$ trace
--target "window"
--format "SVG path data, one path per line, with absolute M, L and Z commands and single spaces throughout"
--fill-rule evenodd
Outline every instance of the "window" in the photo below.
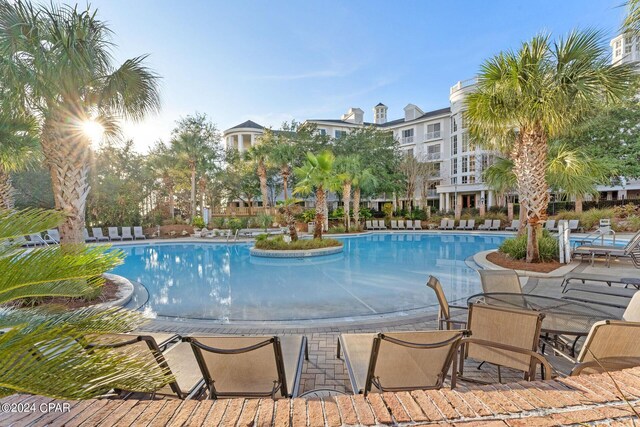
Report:
M 469 172 L 475 172 L 476 159 L 475 156 L 469 156 Z
M 461 129 L 466 129 L 467 127 L 467 121 L 465 112 L 462 112 L 461 115 Z
M 452 133 L 457 131 L 457 118 L 456 116 L 452 116 L 451 119 L 451 131 Z
M 461 184 L 468 184 L 468 176 L 462 176 L 461 179 Z
M 334 137 L 337 139 L 341 138 L 345 136 L 346 136 L 347 132 L 343 130 L 335 130 L 334 133 Z
M 432 177 L 439 177 L 440 175 L 440 169 L 441 171 L 440 163 L 435 163 L 433 164 L 432 173 Z
M 326 129 L 322 128 L 318 128 L 317 130 L 319 135 L 323 135 L 323 136 L 327 134 Z
M 438 145 L 431 145 L 427 147 L 427 159 L 432 160 L 436 160 L 440 159 L 441 155 L 441 147 L 438 143 Z
M 467 173 L 468 171 L 468 156 L 462 156 L 461 159 L 461 172 L 463 173 Z
M 469 136 L 466 132 L 462 134 L 461 139 L 461 152 L 468 152 L 469 150 Z
M 632 47 L 631 43 L 630 42 L 627 44 L 625 44 L 625 46 L 624 50 L 625 54 L 627 54 L 631 53 Z
M 615 48 L 620 48 L 621 46 L 621 40 L 617 40 L 615 43 Z
M 407 157 L 413 157 L 414 153 L 414 149 L 408 149 L 406 152 Z
M 469 178 L 468 183 L 470 184 L 474 184 L 476 182 L 476 178 L 475 175 L 470 175 Z
M 457 183 L 457 177 L 452 177 L 451 180 L 451 184 L 456 185 Z
M 451 151 L 452 155 L 456 155 L 458 152 L 458 146 L 457 139 L 457 135 L 455 135 L 451 137 Z
M 451 165 L 452 175 L 457 175 L 458 173 L 458 158 L 453 158 L 451 161 Z
M 402 131 L 402 143 L 413 143 L 414 130 L 412 127 L 411 129 L 407 129 Z
M 427 129 L 426 138 L 427 140 L 440 138 L 441 134 L 440 123 L 435 123 L 437 124 L 431 124 L 427 125 Z

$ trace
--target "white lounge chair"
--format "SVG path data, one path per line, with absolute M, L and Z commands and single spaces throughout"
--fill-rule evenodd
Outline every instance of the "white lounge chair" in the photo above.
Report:
M 84 228 L 83 231 L 83 237 L 86 243 L 94 242 L 98 241 L 96 237 L 91 237 L 88 232 L 87 228 Z
M 466 230 L 474 230 L 475 226 L 475 220 L 473 219 L 467 221 L 467 225 L 465 229 Z
M 123 226 L 122 229 L 122 234 L 121 239 L 124 240 L 133 240 L 133 236 L 131 233 L 131 227 L 129 226 Z
M 45 240 L 47 244 L 59 244 L 60 242 L 60 235 L 58 230 L 56 229 L 49 229 L 45 235 L 44 240 Z
M 398 229 L 398 221 L 396 220 L 391 220 L 390 223 L 391 229 Z
M 373 221 L 367 220 L 365 222 L 365 229 L 370 230 L 372 230 L 373 229 L 372 222 Z
M 460 220 L 458 227 L 456 227 L 456 229 L 461 230 L 465 230 L 467 226 L 467 220 Z
M 108 235 L 110 240 L 122 240 L 122 236 L 119 235 L 118 231 L 118 227 L 108 227 Z
M 493 220 L 492 224 L 490 228 L 490 230 L 494 230 L 496 231 L 500 230 L 501 224 L 501 220 Z
M 478 230 L 490 230 L 492 225 L 492 220 L 486 220 L 485 219 L 484 224 L 478 226 Z
M 568 223 L 568 228 L 569 228 L 571 232 L 578 232 L 580 228 L 579 224 L 579 220 L 569 220 Z
M 447 228 L 448 220 L 446 219 L 442 219 L 439 227 L 437 228 L 441 230 L 446 230 Z
M 27 246 L 36 246 L 45 245 L 46 243 L 45 241 L 40 234 L 41 233 L 33 233 L 28 235 L 29 239 L 27 242 Z
M 518 231 L 518 230 L 520 226 L 520 220 L 513 220 L 510 226 L 505 228 L 505 231 Z
M 137 226 L 133 227 L 134 234 L 134 238 L 135 240 L 140 239 L 146 239 L 146 237 L 144 234 L 141 226 Z
M 385 220 L 384 219 L 382 220 L 378 220 L 378 225 L 379 229 L 384 230 L 388 229 L 387 228 L 385 224 Z
M 421 220 L 418 219 L 413 221 L 413 229 L 416 230 L 421 230 L 423 229 L 421 225 Z
M 455 220 L 447 220 L 447 225 L 446 229 L 450 230 L 454 230 L 455 222 Z
M 405 227 L 405 222 L 404 220 L 400 220 L 399 219 L 398 224 L 399 229 L 405 229 L 409 227 Z
M 552 220 L 547 220 L 545 223 L 545 229 L 551 232 L 552 231 L 557 231 L 556 222 L 556 220 Z
M 109 237 L 104 236 L 101 228 L 92 228 L 92 232 L 94 237 L 98 242 L 103 241 L 108 241 L 110 240 Z

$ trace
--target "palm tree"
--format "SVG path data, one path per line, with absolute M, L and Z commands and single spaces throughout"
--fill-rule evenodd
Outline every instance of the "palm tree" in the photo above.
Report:
M 325 213 L 324 209 L 326 202 L 326 195 L 328 191 L 334 191 L 340 188 L 343 178 L 342 174 L 337 174 L 334 166 L 335 160 L 335 156 L 330 151 L 326 151 L 316 156 L 311 153 L 307 153 L 307 158 L 304 165 L 295 169 L 295 175 L 300 180 L 296 186 L 293 193 L 306 195 L 311 194 L 315 189 L 316 203 L 315 225 L 314 232 L 314 238 L 321 239 L 325 220 Z
M 171 380 L 167 371 L 151 361 L 108 347 L 93 347 L 90 352 L 84 344 L 86 337 L 131 331 L 143 323 L 142 313 L 116 309 L 102 310 L 90 307 L 73 311 L 63 311 L 45 306 L 33 308 L 18 308 L 17 302 L 24 298 L 52 296 L 78 297 L 93 293 L 104 284 L 102 274 L 120 264 L 124 254 L 107 246 L 84 247 L 68 247 L 63 251 L 58 245 L 27 250 L 10 243 L 10 239 L 27 234 L 39 232 L 58 226 L 65 220 L 60 212 L 36 210 L 14 212 L 0 209 L 0 268 L 3 273 L 0 277 L 0 328 L 6 331 L 0 335 L 0 398 L 16 393 L 26 393 L 64 399 L 84 399 L 99 396 L 113 389 L 147 392 L 156 390 Z
M 472 135 L 488 148 L 503 152 L 513 161 L 521 207 L 525 209 L 529 226 L 526 262 L 539 262 L 538 238 L 541 232 L 541 222 L 546 219 L 546 211 L 549 199 L 548 184 L 545 178 L 548 140 L 584 119 L 596 107 L 604 102 L 616 101 L 625 95 L 633 78 L 633 65 L 612 66 L 609 62 L 600 34 L 594 31 L 576 31 L 554 43 L 545 35 L 540 35 L 523 44 L 518 51 L 503 52 L 488 60 L 482 65 L 475 91 L 467 96 L 466 103 L 466 115 Z
M 346 232 L 349 232 L 350 226 L 350 211 L 351 195 L 353 180 L 360 172 L 362 168 L 359 156 L 355 155 L 346 156 L 338 157 L 336 161 L 335 168 L 343 177 L 342 188 L 344 207 L 344 223 Z
M 623 32 L 630 32 L 636 34 L 640 34 L 640 0 L 629 0 L 625 3 L 628 9 L 628 13 L 623 22 L 622 28 Z
M 167 193 L 169 208 L 169 213 L 172 220 L 175 216 L 175 177 L 178 173 L 175 163 L 175 159 L 168 146 L 159 140 L 149 153 L 149 160 L 148 164 L 155 176 L 160 178 Z
M 81 243 L 85 217 L 86 200 L 89 189 L 88 175 L 91 137 L 86 130 L 103 127 L 110 135 L 117 131 L 117 120 L 121 118 L 137 120 L 159 109 L 158 76 L 144 65 L 145 56 L 128 59 L 120 67 L 115 66 L 112 51 L 111 32 L 105 22 L 100 21 L 92 9 L 79 10 L 77 6 L 35 5 L 23 0 L 11 1 L 1 0 L 0 5 L 0 79 L 8 87 L 17 92 L 40 123 L 42 150 L 51 175 L 56 209 L 65 213 L 65 219 L 59 227 L 63 243 Z
M 267 182 L 268 178 L 267 164 L 270 147 L 273 147 L 273 132 L 269 129 L 265 129 L 260 141 L 257 145 L 252 146 L 247 153 L 247 158 L 252 161 L 255 162 L 256 170 L 260 183 L 260 189 L 263 206 L 265 209 L 269 207 L 268 186 Z
M 502 157 L 498 157 L 490 166 L 483 171 L 483 178 L 488 187 L 494 190 L 498 195 L 506 195 L 513 192 L 517 189 L 517 179 L 513 169 L 513 161 L 507 158 Z M 526 229 L 526 210 L 520 206 L 519 213 L 519 224 L 518 235 L 522 234 Z
M 355 226 L 359 229 L 360 225 L 359 221 L 361 193 L 363 189 L 369 191 L 373 189 L 378 185 L 378 181 L 376 177 L 369 168 L 359 169 L 353 176 L 352 182 L 353 194 L 353 215 Z
M 283 192 L 284 200 L 286 201 L 288 197 L 288 185 L 291 172 L 291 166 L 297 154 L 297 150 L 295 148 L 285 136 L 281 135 L 273 141 L 275 142 L 269 146 L 269 161 L 278 167 L 283 184 Z

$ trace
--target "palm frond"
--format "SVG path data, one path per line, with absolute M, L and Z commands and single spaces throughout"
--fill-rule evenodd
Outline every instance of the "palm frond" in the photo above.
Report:
M 18 211 L 0 210 L 0 244 L 2 240 L 12 239 L 33 233 L 40 232 L 57 227 L 64 218 L 62 212 L 37 209 L 30 209 Z

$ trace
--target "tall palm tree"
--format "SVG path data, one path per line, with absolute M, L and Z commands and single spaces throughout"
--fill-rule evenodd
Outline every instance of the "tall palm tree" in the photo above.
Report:
M 337 172 L 343 175 L 342 188 L 342 194 L 344 205 L 344 225 L 347 232 L 349 232 L 350 226 L 350 209 L 352 186 L 354 177 L 356 177 L 362 168 L 360 157 L 356 155 L 352 155 L 348 156 L 337 157 L 335 167 Z
M 260 142 L 249 149 L 247 153 L 247 158 L 251 161 L 255 162 L 256 170 L 260 184 L 260 189 L 263 206 L 265 208 L 269 208 L 268 179 L 267 162 L 270 148 L 273 146 L 273 133 L 270 129 L 266 129 L 260 139 Z
M 283 183 L 283 195 L 285 202 L 288 198 L 288 189 L 289 179 L 291 175 L 291 168 L 297 154 L 296 148 L 285 135 L 280 134 L 269 147 L 269 158 L 270 162 L 277 166 Z
M 28 109 L 40 121 L 42 150 L 51 175 L 56 209 L 65 213 L 65 219 L 59 227 L 63 243 L 81 243 L 85 217 L 86 200 L 89 189 L 89 150 L 91 138 L 86 129 L 102 126 L 110 134 L 116 133 L 118 118 L 137 120 L 159 109 L 158 76 L 144 65 L 145 56 L 135 57 L 116 67 L 112 53 L 111 32 L 106 23 L 98 19 L 95 10 L 81 10 L 76 6 L 34 5 L 24 0 L 9 1 L 0 0 L 0 78 L 6 86 L 20 93 Z
M 504 157 L 498 157 L 490 166 L 483 171 L 483 178 L 488 187 L 494 190 L 498 195 L 505 195 L 516 191 L 517 187 L 517 178 L 513 170 L 513 161 Z M 519 227 L 517 231 L 519 236 L 526 231 L 526 210 L 520 206 L 519 213 Z
M 541 221 L 545 220 L 549 198 L 548 185 L 545 177 L 548 140 L 584 119 L 596 107 L 604 102 L 616 101 L 625 95 L 633 78 L 633 67 L 629 65 L 612 66 L 609 62 L 607 52 L 598 32 L 589 30 L 583 32 L 575 31 L 553 43 L 547 35 L 539 35 L 521 45 L 518 51 L 503 52 L 485 62 L 481 67 L 475 91 L 466 98 L 466 115 L 472 135 L 488 148 L 506 153 L 514 163 L 521 208 L 526 210 L 529 227 L 526 262 L 539 262 L 538 238 L 541 233 Z
M 306 161 L 304 165 L 295 169 L 294 172 L 299 181 L 295 188 L 293 193 L 307 195 L 315 191 L 316 201 L 316 210 L 315 219 L 314 238 L 321 239 L 325 220 L 325 213 L 324 209 L 326 201 L 327 192 L 339 189 L 344 178 L 341 174 L 337 174 L 334 166 L 335 160 L 335 156 L 330 151 L 326 151 L 317 155 L 308 152 Z
M 356 228 L 360 228 L 359 216 L 360 218 L 360 206 L 361 194 L 363 190 L 370 191 L 374 189 L 378 184 L 378 180 L 369 168 L 359 169 L 356 174 L 353 175 L 352 183 L 353 193 L 353 217 Z
M 628 10 L 627 14 L 623 22 L 622 29 L 625 32 L 629 32 L 637 34 L 640 34 L 640 0 L 629 0 L 625 3 Z
M 160 140 L 151 150 L 149 154 L 149 160 L 148 165 L 151 169 L 156 177 L 160 179 L 167 193 L 170 218 L 175 218 L 175 177 L 179 174 L 176 168 L 175 159 L 167 145 Z

